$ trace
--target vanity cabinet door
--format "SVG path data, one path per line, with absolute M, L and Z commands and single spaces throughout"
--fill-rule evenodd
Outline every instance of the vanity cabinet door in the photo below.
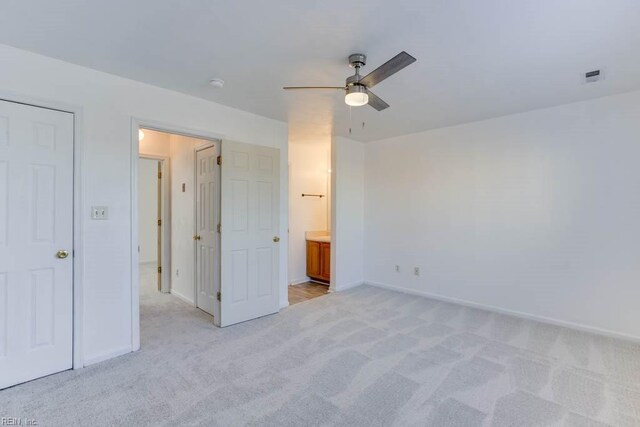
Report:
M 330 281 L 330 270 L 331 248 L 331 243 L 320 243 L 320 274 L 323 280 Z
M 307 276 L 314 278 L 319 278 L 321 275 L 321 265 L 320 261 L 321 257 L 320 248 L 321 243 L 312 241 L 307 241 Z

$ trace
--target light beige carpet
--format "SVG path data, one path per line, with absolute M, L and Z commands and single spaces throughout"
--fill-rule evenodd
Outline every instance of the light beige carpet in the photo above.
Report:
M 592 426 L 606 425 L 640 426 L 640 345 L 366 286 L 342 293 L 327 295 L 287 308 L 279 314 L 223 329 L 214 328 L 210 317 L 170 295 L 158 294 L 148 282 L 141 298 L 142 349 L 138 352 L 76 371 L 68 371 L 0 392 L 0 416 L 35 418 L 41 425 L 258 425 L 291 426 L 319 425 L 404 426 L 545 426 L 549 425 Z

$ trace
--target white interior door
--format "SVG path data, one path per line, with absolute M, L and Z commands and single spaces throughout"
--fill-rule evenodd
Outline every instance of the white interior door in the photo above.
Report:
M 4 101 L 0 101 L 0 389 L 5 387 L 71 368 L 72 363 L 73 183 L 73 114 Z
M 219 235 L 217 231 L 219 220 L 219 202 L 220 198 L 219 191 L 219 168 L 217 164 L 218 148 L 217 145 L 196 151 L 196 269 L 196 306 L 215 317 L 216 299 L 219 288 L 219 262 L 220 258 L 219 245 Z
M 279 266 L 279 149 L 228 141 L 222 141 L 222 191 L 221 214 L 222 225 L 221 244 L 221 303 L 220 326 L 226 326 L 277 312 L 279 308 L 278 286 Z

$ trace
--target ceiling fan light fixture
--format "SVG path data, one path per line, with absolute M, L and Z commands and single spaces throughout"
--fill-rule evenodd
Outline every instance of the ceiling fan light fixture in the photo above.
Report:
M 356 107 L 366 105 L 369 101 L 369 97 L 366 90 L 366 87 L 357 84 L 348 87 L 347 92 L 345 96 L 345 103 L 350 106 Z

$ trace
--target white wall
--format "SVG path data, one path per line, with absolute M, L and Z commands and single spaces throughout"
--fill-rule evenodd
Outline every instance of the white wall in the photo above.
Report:
M 332 217 L 331 287 L 338 292 L 362 284 L 364 279 L 364 259 L 363 255 L 364 223 L 364 185 L 365 173 L 364 164 L 365 148 L 363 143 L 340 137 L 333 137 L 331 151 L 332 161 L 332 190 L 333 194 Z
M 306 275 L 306 247 L 305 232 L 330 230 L 328 209 L 331 196 L 329 187 L 330 175 L 328 171 L 331 167 L 330 158 L 331 141 L 329 137 L 326 141 L 290 141 L 289 145 L 290 191 L 289 199 L 290 205 L 289 240 L 289 284 L 297 284 L 310 280 Z M 319 194 L 326 195 L 322 198 L 312 197 L 301 197 L 301 193 Z
M 158 227 L 157 223 L 158 215 L 158 161 L 149 159 L 138 159 L 138 230 L 139 262 L 144 263 L 157 262 L 158 245 Z
M 81 167 L 80 176 L 82 212 L 81 225 L 82 246 L 76 249 L 79 253 L 82 288 L 77 290 L 82 294 L 82 317 L 79 330 L 83 344 L 80 351 L 86 364 L 131 351 L 134 345 L 132 334 L 132 280 L 131 204 L 132 156 L 132 117 L 218 135 L 222 138 L 279 148 L 283 166 L 287 161 L 287 128 L 286 124 L 178 93 L 74 65 L 0 44 L 0 96 L 6 98 L 78 109 L 77 125 L 79 130 L 77 142 L 81 148 Z M 281 184 L 281 235 L 286 235 L 288 198 L 287 169 L 282 167 Z M 280 244 L 281 305 L 287 305 L 287 241 Z M 106 221 L 91 221 L 89 217 L 91 205 L 109 206 L 110 219 Z
M 640 175 L 640 91 L 375 142 L 366 146 L 366 198 L 365 269 L 366 281 L 425 294 L 431 294 L 634 337 L 640 337 Z M 421 267 L 420 277 L 413 276 L 413 266 Z M 395 263 L 401 266 L 401 273 L 394 272 Z

